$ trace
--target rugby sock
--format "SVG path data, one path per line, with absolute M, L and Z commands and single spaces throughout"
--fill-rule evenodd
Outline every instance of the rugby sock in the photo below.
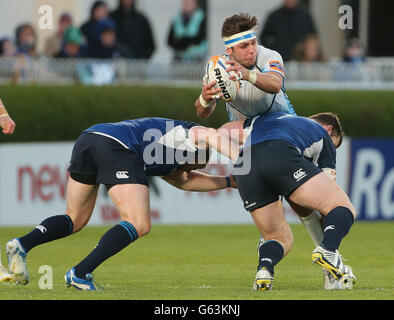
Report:
M 315 245 L 316 246 L 320 245 L 323 239 L 323 233 L 320 214 L 317 210 L 313 210 L 311 214 L 306 217 L 300 217 L 301 222 L 302 222 Z
M 33 248 L 38 245 L 62 238 L 67 236 L 71 234 L 73 230 L 73 223 L 71 219 L 68 215 L 64 214 L 65 215 L 58 215 L 47 218 L 38 225 L 31 232 L 24 236 L 19 238 L 18 239 L 25 251 L 26 252 L 30 251 Z
M 334 251 L 339 248 L 340 243 L 349 231 L 354 221 L 354 217 L 350 209 L 345 207 L 339 206 L 329 212 L 323 224 L 324 236 L 322 243 L 321 243 L 324 248 L 330 251 Z
M 277 241 L 275 240 L 270 240 L 261 245 L 261 246 L 259 250 L 259 263 L 258 270 L 259 270 L 263 267 L 265 267 L 273 276 L 274 274 L 274 266 L 283 258 L 284 252 L 283 246 Z
M 91 273 L 95 269 L 103 262 L 123 249 L 138 238 L 138 235 L 134 227 L 130 222 L 123 221 L 113 227 L 104 234 L 97 245 L 93 250 L 87 257 L 74 267 L 75 275 L 79 278 L 85 279 L 87 273 Z

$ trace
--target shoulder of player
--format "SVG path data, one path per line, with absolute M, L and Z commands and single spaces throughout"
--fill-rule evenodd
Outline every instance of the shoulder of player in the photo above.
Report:
M 260 68 L 264 67 L 268 62 L 273 61 L 278 61 L 282 63 L 282 56 L 276 51 L 265 47 L 260 45 L 258 45 L 258 51 L 256 65 Z

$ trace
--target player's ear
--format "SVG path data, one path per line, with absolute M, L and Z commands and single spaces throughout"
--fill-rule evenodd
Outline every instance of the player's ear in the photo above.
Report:
M 331 125 L 326 125 L 326 129 L 330 137 L 332 135 L 333 131 L 333 126 Z
M 233 52 L 233 48 L 231 47 L 232 48 L 227 48 L 226 51 L 226 53 L 230 56 L 228 57 L 232 58 Z

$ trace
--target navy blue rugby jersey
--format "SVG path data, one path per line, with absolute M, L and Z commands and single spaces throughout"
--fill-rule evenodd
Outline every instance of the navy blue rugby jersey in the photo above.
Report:
M 245 120 L 244 129 L 248 136 L 244 145 L 244 149 L 252 145 L 271 140 L 285 140 L 297 148 L 303 156 L 312 162 L 320 168 L 330 168 L 335 169 L 336 165 L 336 149 L 327 131 L 318 123 L 308 118 L 282 113 L 268 113 L 270 114 L 260 115 L 253 118 Z
M 152 118 L 143 118 L 112 123 L 105 123 L 97 124 L 83 131 L 85 133 L 92 133 L 102 135 L 110 138 L 116 141 L 126 148 L 138 153 L 144 163 L 145 172 L 149 176 L 164 176 L 172 173 L 181 165 L 186 163 L 190 159 L 194 159 L 198 150 L 188 137 L 188 129 L 199 124 L 190 122 L 156 117 Z

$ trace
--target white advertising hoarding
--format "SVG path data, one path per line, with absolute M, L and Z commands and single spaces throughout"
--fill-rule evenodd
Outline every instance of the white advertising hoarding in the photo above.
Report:
M 25 143 L 0 145 L 0 226 L 27 226 L 37 224 L 47 217 L 64 213 L 66 208 L 66 195 L 68 174 L 67 169 L 73 146 L 72 142 L 54 143 Z M 159 224 L 247 224 L 252 223 L 250 216 L 244 209 L 241 199 L 236 189 L 229 189 L 211 192 L 188 192 L 177 189 L 159 178 L 153 177 L 150 181 L 150 201 L 152 222 Z M 88 225 L 112 224 L 119 221 L 119 215 L 106 193 L 105 188 L 101 185 L 94 212 Z M 345 185 L 346 169 L 342 164 L 346 164 L 346 152 L 339 152 L 338 157 L 339 162 L 337 179 L 341 185 Z M 231 166 L 224 164 L 211 164 L 206 167 L 207 172 L 212 174 L 227 175 L 231 172 Z M 286 212 L 289 222 L 298 222 L 297 218 L 286 204 Z M 345 141 L 342 150 L 347 151 L 347 141 Z M 218 158 L 213 155 L 212 159 Z

